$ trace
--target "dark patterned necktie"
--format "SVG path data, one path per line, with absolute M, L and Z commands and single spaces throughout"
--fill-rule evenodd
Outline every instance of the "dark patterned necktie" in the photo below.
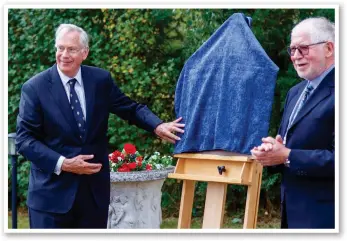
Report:
M 83 139 L 85 136 L 85 120 L 81 106 L 81 105 L 76 92 L 74 88 L 77 80 L 76 79 L 72 79 L 68 82 L 70 86 L 70 102 L 71 108 L 79 129 L 80 135 L 80 139 Z
M 304 104 L 307 100 L 310 94 L 313 89 L 313 88 L 310 84 L 305 88 L 303 98 L 302 96 L 301 100 L 297 106 L 296 110 L 295 108 L 290 118 L 289 122 L 289 126 L 291 126 L 297 115 L 303 106 Z
M 286 142 L 286 138 L 288 130 L 289 130 L 293 123 L 297 115 L 302 108 L 314 88 L 309 84 L 305 87 L 304 93 L 298 104 L 298 105 L 295 106 L 293 111 L 290 117 L 289 121 L 285 135 L 284 139 L 284 143 Z

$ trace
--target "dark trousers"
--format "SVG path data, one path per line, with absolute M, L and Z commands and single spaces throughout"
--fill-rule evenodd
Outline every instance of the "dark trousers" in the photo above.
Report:
M 281 206 L 281 229 L 288 229 L 287 215 L 286 206 L 285 200 L 283 200 L 283 202 Z
M 33 229 L 39 228 L 42 229 L 67 229 L 71 228 L 82 229 L 86 228 L 91 229 L 102 229 L 107 228 L 108 207 L 98 207 L 94 199 L 93 194 L 87 180 L 82 178 L 72 207 L 67 213 L 53 213 L 42 211 L 36 210 L 29 208 L 29 216 L 30 228 Z

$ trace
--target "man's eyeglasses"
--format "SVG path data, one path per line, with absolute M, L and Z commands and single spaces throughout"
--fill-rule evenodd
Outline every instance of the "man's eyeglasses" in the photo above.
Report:
M 63 53 L 65 50 L 66 49 L 69 54 L 75 54 L 77 53 L 82 49 L 71 47 L 66 48 L 62 46 L 57 46 L 56 48 L 58 52 Z
M 302 56 L 307 55 L 308 55 L 309 51 L 309 47 L 312 46 L 328 42 L 326 41 L 321 41 L 323 42 L 319 42 L 307 45 L 300 45 L 296 47 L 289 47 L 288 46 L 287 51 L 290 56 L 294 56 L 297 49 L 299 52 Z

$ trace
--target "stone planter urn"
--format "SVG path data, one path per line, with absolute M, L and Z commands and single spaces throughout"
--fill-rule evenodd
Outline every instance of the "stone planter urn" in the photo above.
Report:
M 110 200 L 107 229 L 126 229 L 131 228 L 144 229 L 148 228 L 155 229 L 159 229 L 162 220 L 161 205 L 161 189 L 165 179 L 168 175 L 174 171 L 174 167 L 169 167 L 163 170 L 140 171 L 130 172 L 110 172 L 111 185 L 110 196 Z

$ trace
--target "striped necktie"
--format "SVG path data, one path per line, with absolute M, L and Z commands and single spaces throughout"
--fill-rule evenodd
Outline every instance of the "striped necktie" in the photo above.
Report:
M 77 80 L 76 79 L 72 79 L 68 82 L 70 85 L 70 103 L 72 111 L 78 126 L 80 134 L 80 139 L 83 139 L 85 136 L 85 120 L 81 106 L 81 105 L 74 87 Z

